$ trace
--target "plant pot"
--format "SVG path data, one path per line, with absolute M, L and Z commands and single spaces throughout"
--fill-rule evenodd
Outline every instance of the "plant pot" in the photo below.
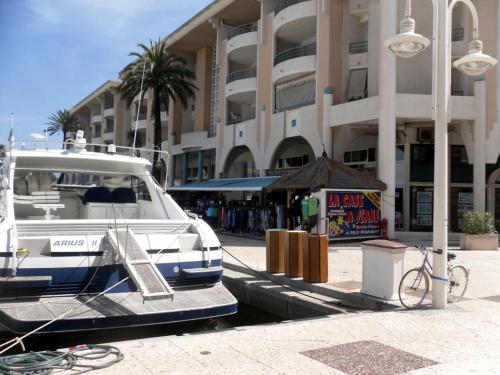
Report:
M 498 250 L 498 234 L 485 234 L 477 235 L 465 234 L 461 234 L 460 239 L 460 248 L 463 250 Z

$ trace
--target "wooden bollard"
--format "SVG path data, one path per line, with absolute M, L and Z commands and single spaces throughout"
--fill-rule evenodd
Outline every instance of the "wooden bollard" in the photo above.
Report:
M 272 273 L 284 273 L 284 264 L 285 242 L 285 238 L 286 230 L 280 229 L 270 229 L 266 231 L 266 271 Z
M 294 278 L 297 277 L 301 277 L 303 274 L 303 254 L 308 245 L 307 244 L 307 231 L 288 231 L 285 236 L 285 249 L 284 272 L 285 276 Z
M 303 277 L 304 281 L 310 283 L 326 283 L 328 280 L 328 235 L 308 235 L 307 247 L 304 252 Z

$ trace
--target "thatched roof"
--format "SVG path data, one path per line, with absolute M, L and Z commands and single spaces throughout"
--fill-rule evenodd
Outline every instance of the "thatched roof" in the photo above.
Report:
M 386 189 L 386 184 L 366 172 L 356 170 L 339 162 L 329 159 L 325 154 L 323 156 L 299 169 L 289 174 L 280 177 L 267 187 L 268 191 L 283 189 L 304 189 L 317 190 L 322 188 L 337 189 L 358 189 L 363 190 L 370 189 L 382 191 Z

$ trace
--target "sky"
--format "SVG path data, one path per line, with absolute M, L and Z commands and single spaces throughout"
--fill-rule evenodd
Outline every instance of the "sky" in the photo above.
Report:
M 0 143 L 7 143 L 11 112 L 14 113 L 14 135 L 17 140 L 30 139 L 31 133 L 43 133 L 48 117 L 60 109 L 69 109 L 107 80 L 118 78 L 118 72 L 133 59 L 127 53 L 137 50 L 137 43 L 145 43 L 166 36 L 211 2 L 211 0 L 0 0 L 0 49 L 2 58 L 0 64 Z M 59 140 L 63 135 L 53 136 Z

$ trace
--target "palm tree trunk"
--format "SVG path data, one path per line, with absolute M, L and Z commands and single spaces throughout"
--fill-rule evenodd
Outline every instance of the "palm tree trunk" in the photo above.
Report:
M 160 93 L 158 89 L 154 89 L 154 109 L 153 107 L 154 113 L 154 145 L 156 150 L 161 150 L 161 141 L 162 143 L 161 134 L 161 112 Z M 159 157 L 159 153 L 155 152 L 154 154 L 153 171 L 153 175 L 159 183 L 161 180 L 161 168 L 159 167 L 160 163 L 157 163 Z

